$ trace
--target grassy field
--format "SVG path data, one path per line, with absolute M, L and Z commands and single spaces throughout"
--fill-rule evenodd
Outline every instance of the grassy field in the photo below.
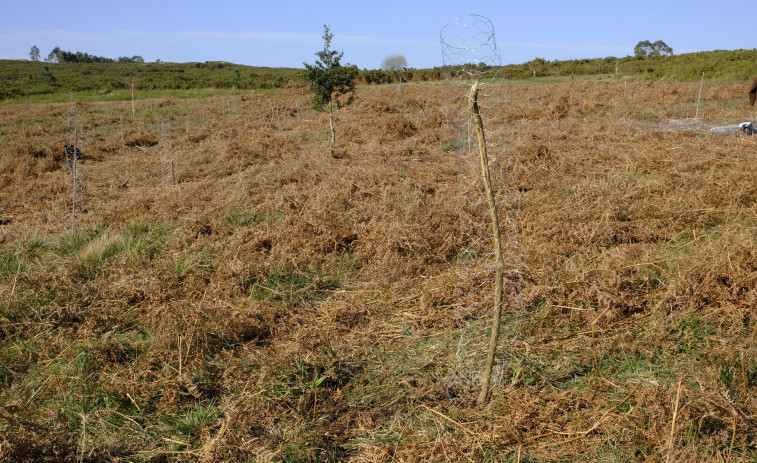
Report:
M 519 336 L 498 351 L 505 366 L 484 409 L 475 407 L 475 391 L 449 391 L 461 329 L 470 323 L 460 302 L 461 213 L 466 206 L 458 159 L 469 154 L 466 133 L 446 123 L 462 102 L 459 91 L 443 85 L 361 86 L 355 104 L 337 112 L 337 144 L 329 144 L 328 116 L 309 109 L 307 89 L 298 87 L 266 93 L 140 93 L 133 112 L 129 98 L 44 97 L 0 106 L 0 462 L 196 461 L 756 461 L 757 376 L 755 314 L 757 303 L 757 139 L 732 131 L 711 133 L 708 128 L 757 119 L 747 102 L 746 83 L 627 81 L 536 82 L 503 86 L 508 98 L 504 131 L 518 211 L 524 264 L 523 311 L 517 318 Z M 63 145 L 72 143 L 74 128 L 84 159 L 77 167 L 77 197 Z

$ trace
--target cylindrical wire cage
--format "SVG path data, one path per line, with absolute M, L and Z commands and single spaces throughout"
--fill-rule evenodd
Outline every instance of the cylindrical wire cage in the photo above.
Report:
M 494 288 L 496 268 L 491 214 L 485 191 L 477 141 L 468 102 L 468 93 L 474 82 L 479 84 L 479 109 L 486 135 L 486 150 L 502 240 L 502 254 L 505 265 L 499 343 L 492 374 L 491 388 L 500 385 L 512 355 L 511 348 L 519 334 L 519 322 L 523 313 L 522 289 L 524 264 L 522 247 L 518 231 L 518 205 L 512 177 L 512 161 L 508 156 L 506 106 L 509 98 L 501 71 L 501 61 L 491 21 L 481 15 L 466 15 L 456 19 L 442 28 L 440 36 L 446 76 L 452 90 L 447 110 L 447 121 L 458 137 L 453 143 L 458 169 L 460 213 L 460 238 L 457 260 L 457 276 L 458 320 L 460 336 L 448 389 L 449 398 L 470 400 L 473 392 L 481 383 L 491 331 L 490 320 L 495 307 Z

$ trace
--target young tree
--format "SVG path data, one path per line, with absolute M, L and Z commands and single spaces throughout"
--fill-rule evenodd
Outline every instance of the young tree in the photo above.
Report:
M 329 119 L 332 136 L 331 142 L 335 143 L 334 110 L 345 106 L 351 104 L 354 98 L 355 83 L 358 73 L 357 67 L 349 64 L 343 66 L 340 62 L 343 56 L 343 52 L 331 50 L 330 45 L 333 37 L 328 26 L 324 25 L 324 49 L 314 54 L 319 58 L 313 65 L 305 63 L 305 79 L 311 83 L 310 89 L 313 93 L 312 106 L 318 111 L 329 110 Z
M 31 60 L 35 62 L 39 61 L 40 55 L 40 49 L 35 45 L 33 46 L 32 46 L 30 51 L 29 54 Z

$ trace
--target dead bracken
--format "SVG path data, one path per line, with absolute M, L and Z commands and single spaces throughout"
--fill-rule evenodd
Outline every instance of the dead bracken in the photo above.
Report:
M 124 103 L 96 103 L 73 107 L 75 121 L 82 121 L 77 146 L 86 155 L 81 210 L 72 229 L 61 146 L 70 143 L 66 125 L 67 104 L 0 105 L 0 457 L 0 461 L 603 461 L 750 461 L 755 459 L 757 258 L 757 139 L 736 131 L 717 133 L 668 129 L 662 121 L 694 118 L 698 83 L 573 81 L 509 86 L 507 142 L 513 164 L 525 265 L 524 312 L 518 342 L 508 349 L 508 365 L 483 410 L 475 406 L 476 395 L 451 397 L 447 388 L 459 333 L 455 271 L 460 235 L 456 150 L 469 149 L 444 122 L 450 88 L 429 84 L 358 87 L 354 104 L 336 113 L 340 136 L 332 146 L 326 116 L 306 108 L 301 88 L 235 97 L 139 100 L 135 117 Z M 743 85 L 709 83 L 698 118 L 713 127 L 750 120 Z M 165 180 L 160 161 L 170 147 L 173 181 Z

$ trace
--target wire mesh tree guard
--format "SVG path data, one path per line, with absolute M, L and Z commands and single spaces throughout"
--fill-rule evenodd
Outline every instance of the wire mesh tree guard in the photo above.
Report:
M 519 335 L 519 325 L 524 309 L 521 293 L 524 282 L 523 252 L 518 229 L 518 207 L 512 176 L 512 163 L 507 153 L 505 108 L 509 98 L 500 71 L 501 61 L 491 21 L 483 16 L 468 15 L 457 18 L 442 28 L 440 35 L 444 64 L 451 90 L 446 116 L 448 123 L 458 137 L 453 144 L 457 163 L 460 207 L 460 244 L 457 259 L 457 280 L 458 316 L 460 335 L 448 388 L 448 397 L 469 400 L 478 387 L 478 405 L 483 405 L 488 394 L 501 384 L 509 361 L 512 357 L 512 347 Z
M 165 185 L 175 185 L 175 165 L 173 157 L 173 153 L 171 137 L 170 133 L 171 129 L 170 124 L 165 121 L 165 119 L 161 119 L 160 123 L 159 134 L 160 157 L 161 175 L 161 179 Z

